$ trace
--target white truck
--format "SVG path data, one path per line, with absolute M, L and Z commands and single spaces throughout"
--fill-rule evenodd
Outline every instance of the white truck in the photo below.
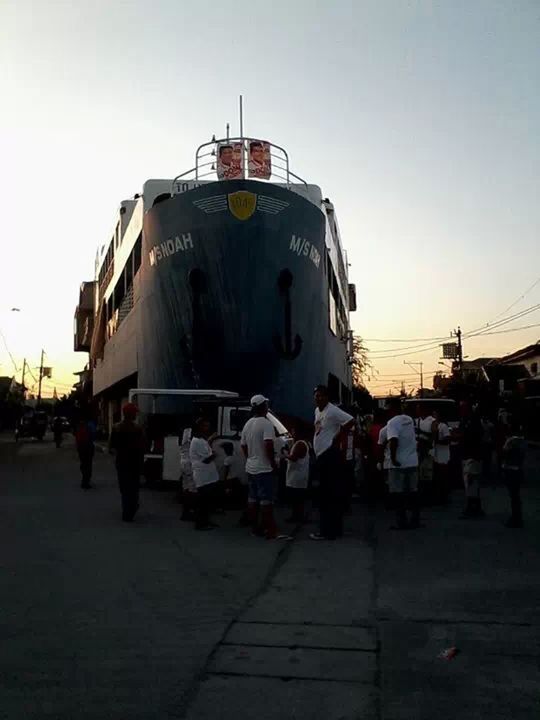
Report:
M 134 388 L 129 391 L 129 401 L 137 403 L 141 410 L 142 419 L 149 433 L 152 444 L 150 451 L 145 456 L 145 468 L 151 468 L 152 480 L 179 481 L 188 461 L 186 457 L 186 444 L 190 436 L 190 430 L 197 416 L 203 415 L 211 421 L 214 434 L 211 439 L 211 446 L 216 455 L 216 464 L 221 472 L 225 455 L 223 444 L 232 442 L 234 455 L 239 456 L 243 467 L 246 463 L 240 447 L 240 440 L 242 429 L 251 415 L 251 407 L 248 400 L 231 391 L 208 389 L 187 390 Z M 289 431 L 272 412 L 268 412 L 268 418 L 275 428 L 276 438 L 275 443 L 277 459 L 283 457 L 283 451 L 290 441 Z M 149 401 L 150 407 L 145 411 L 144 406 Z

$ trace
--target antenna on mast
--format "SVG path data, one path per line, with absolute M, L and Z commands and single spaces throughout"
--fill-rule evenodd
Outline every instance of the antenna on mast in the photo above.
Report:
M 229 141 L 230 125 L 228 122 L 226 125 L 226 137 L 227 141 Z
M 240 129 L 240 137 L 243 138 L 243 97 L 241 94 L 239 97 L 239 109 Z

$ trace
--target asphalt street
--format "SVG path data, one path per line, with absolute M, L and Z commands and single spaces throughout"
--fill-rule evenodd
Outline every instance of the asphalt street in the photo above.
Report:
M 95 490 L 82 492 L 73 441 L 56 450 L 49 435 L 44 443 L 25 441 L 16 446 L 7 435 L 0 436 L 0 554 L 1 590 L 0 717 L 9 720 L 48 718 L 57 720 L 198 719 L 268 720 L 278 718 L 341 720 L 417 720 L 539 718 L 540 706 L 540 454 L 532 448 L 524 491 L 525 530 L 509 530 L 504 527 L 508 504 L 504 488 L 492 486 L 484 490 L 487 518 L 476 521 L 460 521 L 461 492 L 455 492 L 451 507 L 425 511 L 426 529 L 395 534 L 384 511 L 358 506 L 347 520 L 346 538 L 334 543 L 311 543 L 309 526 L 297 531 L 292 542 L 269 542 L 250 537 L 231 512 L 220 521 L 222 529 L 200 534 L 179 520 L 179 507 L 172 492 L 142 491 L 141 511 L 134 524 L 122 523 L 111 457 L 98 453 L 95 464 Z M 439 658 L 440 652 L 454 646 L 459 651 L 452 660 Z

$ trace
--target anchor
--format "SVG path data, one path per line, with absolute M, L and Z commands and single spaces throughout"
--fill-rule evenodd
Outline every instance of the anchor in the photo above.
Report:
M 296 334 L 293 342 L 292 337 L 292 316 L 290 292 L 293 281 L 292 273 L 288 270 L 283 270 L 280 274 L 278 280 L 278 286 L 280 294 L 284 296 L 284 335 L 285 339 L 284 343 L 278 333 L 274 337 L 274 344 L 279 355 L 284 358 L 293 360 L 297 358 L 301 352 L 303 341 L 299 334 Z

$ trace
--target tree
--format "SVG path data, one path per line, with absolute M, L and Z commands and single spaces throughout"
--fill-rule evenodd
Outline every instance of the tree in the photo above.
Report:
M 361 336 L 353 336 L 352 356 L 350 360 L 352 373 L 353 389 L 365 389 L 365 380 L 370 380 L 369 376 L 372 366 L 369 360 L 368 351 Z

